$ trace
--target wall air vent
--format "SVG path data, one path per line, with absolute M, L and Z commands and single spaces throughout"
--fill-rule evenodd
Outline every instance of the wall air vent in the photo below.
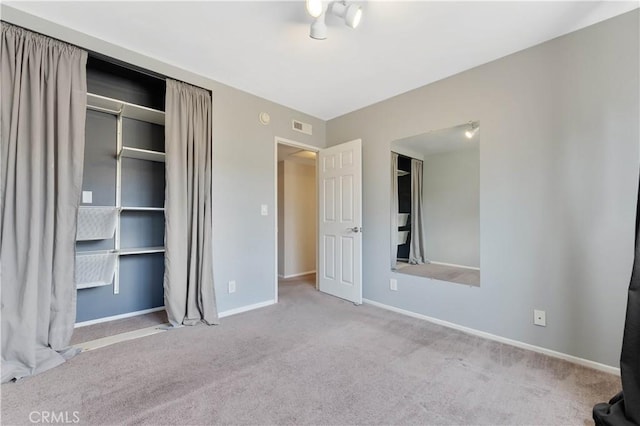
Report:
M 301 122 L 296 120 L 292 120 L 292 129 L 299 132 L 309 135 L 312 135 L 312 125 L 310 124 Z

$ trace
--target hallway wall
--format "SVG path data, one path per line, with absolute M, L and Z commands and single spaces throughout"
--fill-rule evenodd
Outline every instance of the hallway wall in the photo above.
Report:
M 278 240 L 279 246 L 278 275 L 286 278 L 301 275 L 306 273 L 315 272 L 316 260 L 316 207 L 317 203 L 316 174 L 315 166 L 288 160 L 278 162 L 278 186 L 279 190 L 278 199 L 279 208 L 278 215 Z

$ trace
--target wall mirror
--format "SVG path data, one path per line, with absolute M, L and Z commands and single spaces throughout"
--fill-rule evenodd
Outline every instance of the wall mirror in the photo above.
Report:
M 480 286 L 479 158 L 480 122 L 474 121 L 444 129 L 433 131 L 393 141 L 391 147 L 391 269 L 395 272 L 474 286 Z

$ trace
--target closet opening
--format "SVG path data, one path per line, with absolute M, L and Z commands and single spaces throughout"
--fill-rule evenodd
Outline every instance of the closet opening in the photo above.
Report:
M 281 295 L 302 285 L 317 287 L 316 271 L 317 259 L 317 148 L 276 137 L 275 155 L 276 179 L 276 234 L 276 267 L 277 275 L 276 279 L 275 300 Z
M 164 241 L 165 153 L 164 118 L 166 83 L 161 78 L 120 65 L 90 53 L 87 62 L 87 107 L 85 131 L 85 152 L 81 203 L 78 215 L 78 229 L 76 247 L 76 279 L 77 283 L 76 326 L 71 343 L 75 345 L 118 334 L 160 325 L 167 322 L 164 306 Z

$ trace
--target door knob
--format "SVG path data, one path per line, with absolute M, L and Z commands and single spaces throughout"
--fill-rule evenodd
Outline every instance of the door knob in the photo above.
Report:
M 357 227 L 349 228 L 347 229 L 351 231 L 353 232 L 356 233 L 362 232 L 362 229 L 363 228 L 355 226 Z

